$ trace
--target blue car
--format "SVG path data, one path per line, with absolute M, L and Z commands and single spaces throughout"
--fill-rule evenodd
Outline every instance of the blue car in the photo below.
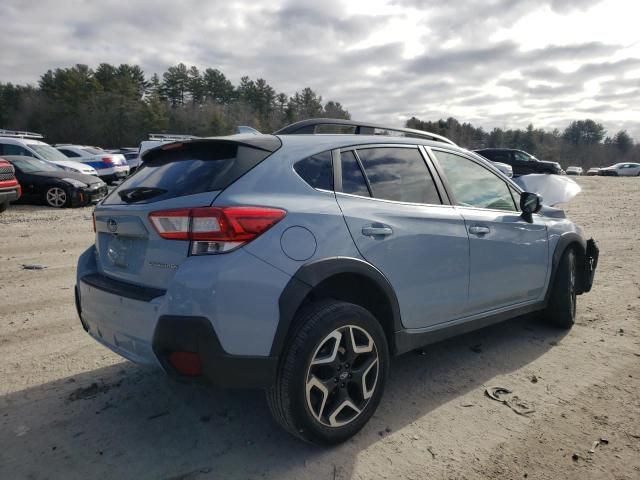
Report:
M 435 134 L 342 120 L 314 119 L 291 125 L 275 133 L 194 139 L 162 145 L 145 153 L 143 166 L 114 190 L 98 205 L 94 213 L 96 242 L 79 257 L 75 300 L 83 327 L 95 340 L 135 363 L 158 367 L 177 380 L 210 382 L 219 386 L 265 388 L 272 415 L 286 431 L 316 444 L 338 444 L 355 434 L 372 417 L 383 395 L 391 358 L 429 343 L 527 313 L 539 311 L 543 320 L 559 328 L 570 329 L 576 315 L 576 296 L 591 290 L 599 248 L 558 209 L 541 204 L 539 195 L 523 191 L 485 159 Z M 317 135 L 328 130 L 349 133 Z

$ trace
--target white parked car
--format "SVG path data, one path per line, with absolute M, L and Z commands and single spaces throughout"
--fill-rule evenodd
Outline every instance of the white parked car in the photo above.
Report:
M 66 171 L 91 175 L 98 176 L 97 171 L 91 166 L 71 160 L 51 146 L 46 143 L 39 140 L 44 137 L 40 134 L 30 132 L 6 130 L 0 130 L 0 156 L 25 156 L 35 158 L 52 163 Z
M 599 175 L 606 176 L 640 176 L 640 163 L 627 162 L 623 163 L 618 163 L 613 165 L 599 170 Z
M 587 176 L 595 176 L 599 175 L 600 168 L 594 167 L 591 168 L 590 167 L 586 173 Z
M 96 170 L 99 177 L 108 183 L 117 180 L 125 178 L 129 173 L 129 166 L 124 156 L 120 154 L 113 154 L 96 147 L 77 145 L 57 144 L 56 147 L 58 151 L 74 161 L 79 162 L 92 167 Z
M 583 171 L 582 167 L 576 166 L 571 166 L 567 168 L 566 173 L 568 175 L 576 175 L 580 176 L 583 175 Z

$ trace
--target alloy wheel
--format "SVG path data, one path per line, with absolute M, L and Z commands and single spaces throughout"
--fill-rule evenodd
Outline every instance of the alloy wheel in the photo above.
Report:
M 306 375 L 306 399 L 308 408 L 317 421 L 328 427 L 339 427 L 349 424 L 359 416 L 371 399 L 378 383 L 379 369 L 379 360 L 378 351 L 372 336 L 362 328 L 354 325 L 348 325 L 335 329 L 320 342 L 313 355 Z
M 57 187 L 53 187 L 46 191 L 46 200 L 49 205 L 53 207 L 60 208 L 66 204 L 67 200 L 67 195 L 64 189 Z

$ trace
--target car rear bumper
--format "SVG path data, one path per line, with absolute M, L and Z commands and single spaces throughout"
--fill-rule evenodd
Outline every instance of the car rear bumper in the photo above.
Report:
M 272 385 L 275 379 L 278 357 L 271 355 L 270 351 L 279 320 L 278 295 L 261 295 L 269 289 L 262 286 L 264 281 L 278 293 L 291 278 L 251 255 L 242 251 L 234 252 L 235 258 L 229 256 L 191 257 L 180 266 L 167 290 L 139 286 L 103 275 L 97 271 L 95 250 L 92 246 L 79 258 L 76 291 L 76 306 L 83 328 L 99 342 L 121 356 L 139 364 L 161 367 L 170 377 L 184 381 L 201 381 L 229 388 L 241 387 L 262 388 Z M 190 352 L 198 355 L 202 364 L 201 375 L 194 376 L 181 375 L 168 360 L 172 352 Z M 235 295 L 226 289 L 239 290 L 241 284 L 244 288 L 241 295 Z M 252 272 L 259 278 L 251 278 L 248 272 Z M 260 293 L 252 291 L 255 284 Z
M 164 297 L 157 297 L 149 301 L 141 298 L 140 292 L 129 290 L 127 295 L 138 295 L 136 299 L 123 296 L 119 286 L 113 287 L 112 281 L 96 273 L 81 279 L 75 291 L 77 311 L 84 330 L 100 343 L 126 359 L 138 364 L 162 368 L 170 377 L 183 382 L 204 382 L 227 388 L 266 388 L 274 384 L 279 357 L 262 356 L 230 355 L 224 351 L 210 321 L 204 317 L 163 315 L 156 317 Z M 172 352 L 190 352 L 198 355 L 202 366 L 201 374 L 196 376 L 183 375 L 172 366 L 169 358 Z M 114 296 L 119 300 L 115 305 Z

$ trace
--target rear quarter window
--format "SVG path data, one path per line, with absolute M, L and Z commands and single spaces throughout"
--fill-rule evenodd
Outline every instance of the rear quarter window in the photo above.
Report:
M 311 156 L 299 161 L 294 164 L 294 169 L 299 176 L 307 183 L 314 188 L 332 191 L 334 187 L 333 180 L 332 161 L 331 152 L 327 151 L 316 155 Z

